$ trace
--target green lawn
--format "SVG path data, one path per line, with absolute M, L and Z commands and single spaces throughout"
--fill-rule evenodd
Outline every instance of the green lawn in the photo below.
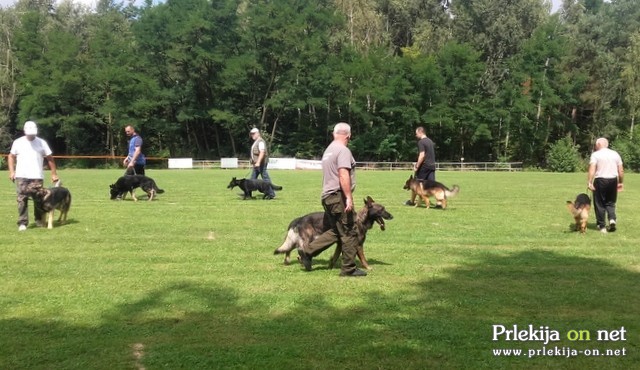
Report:
M 365 250 L 373 269 L 366 278 L 339 278 L 338 271 L 325 268 L 332 250 L 314 259 L 314 272 L 305 272 L 300 265 L 283 266 L 283 256 L 271 254 L 283 241 L 288 223 L 295 217 L 320 209 L 320 171 L 270 171 L 275 183 L 284 187 L 275 201 L 241 200 L 238 189 L 225 189 L 232 176 L 245 177 L 247 170 L 151 170 L 147 171 L 166 192 L 153 202 L 109 201 L 109 187 L 123 170 L 62 170 L 58 173 L 74 196 L 68 223 L 50 230 L 35 227 L 21 233 L 17 232 L 15 191 L 5 170 L 0 195 L 0 369 L 209 369 L 220 368 L 257 369 L 314 368 L 318 369 L 537 368 L 640 368 L 640 175 L 628 174 L 618 204 L 618 232 L 604 235 L 596 231 L 593 211 L 585 236 L 570 231 L 573 221 L 564 204 L 586 189 L 586 174 L 438 172 L 438 180 L 462 188 L 446 210 L 407 207 L 401 204 L 410 196 L 402 187 L 410 172 L 358 171 L 356 197 L 360 209 L 363 197 L 370 195 L 395 215 L 384 232 L 375 226 L 369 233 Z M 494 324 L 526 331 L 530 325 L 560 334 L 558 341 L 507 341 L 503 335 L 493 342 Z M 615 331 L 625 327 L 624 340 L 597 340 L 597 330 Z M 493 349 L 523 349 L 525 356 L 494 356 Z M 626 351 L 624 356 L 586 356 L 607 349 Z M 565 351 L 559 356 L 526 356 L 543 349 Z M 586 341 L 566 339 L 580 332 Z M 584 351 L 568 359 L 572 351 Z

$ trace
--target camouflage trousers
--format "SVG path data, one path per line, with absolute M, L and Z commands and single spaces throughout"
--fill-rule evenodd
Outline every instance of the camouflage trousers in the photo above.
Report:
M 45 190 L 42 179 L 36 179 L 16 178 L 15 181 L 16 185 L 18 212 L 19 216 L 17 222 L 18 226 L 23 225 L 27 226 L 29 224 L 28 215 L 28 201 L 29 197 L 39 199 L 45 195 Z M 40 223 L 44 212 L 34 204 L 34 216 L 36 223 Z

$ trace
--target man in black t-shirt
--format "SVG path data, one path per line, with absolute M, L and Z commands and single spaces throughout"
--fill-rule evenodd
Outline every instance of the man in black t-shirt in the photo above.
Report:
M 418 150 L 418 157 L 417 161 L 414 165 L 415 177 L 420 180 L 430 180 L 435 181 L 435 176 L 436 166 L 434 145 L 433 141 L 426 136 L 424 127 L 418 127 L 415 132 L 418 143 L 417 142 Z
M 427 137 L 424 127 L 420 126 L 415 131 L 416 138 L 418 139 L 417 145 L 418 149 L 418 157 L 413 169 L 415 173 L 415 178 L 419 180 L 430 180 L 435 181 L 436 164 L 434 144 L 432 140 Z M 414 204 L 409 200 L 404 204 L 413 206 Z

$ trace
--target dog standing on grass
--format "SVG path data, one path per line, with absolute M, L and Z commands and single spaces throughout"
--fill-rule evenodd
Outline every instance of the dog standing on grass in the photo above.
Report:
M 329 220 L 325 216 L 325 212 L 315 212 L 296 218 L 289 223 L 287 234 L 283 244 L 274 251 L 274 254 L 285 254 L 284 265 L 290 265 L 290 253 L 295 249 L 302 249 L 332 227 Z M 375 222 L 379 225 L 381 230 L 385 231 L 385 220 L 390 220 L 394 217 L 387 211 L 383 205 L 376 203 L 369 195 L 364 201 L 364 206 L 355 216 L 355 221 L 357 232 L 358 241 L 357 254 L 364 269 L 371 269 L 364 254 L 364 244 L 368 230 L 372 228 Z M 339 243 L 329 262 L 329 268 L 333 268 L 337 261 L 341 253 L 342 249 Z
M 568 210 L 573 216 L 575 220 L 575 231 L 580 231 L 581 235 L 585 233 L 587 227 L 587 223 L 591 206 L 591 201 L 589 196 L 584 193 L 579 193 L 574 202 L 568 201 L 566 202 Z
M 126 175 L 119 178 L 115 183 L 110 185 L 110 199 L 112 200 L 116 199 L 123 200 L 128 192 L 134 201 L 138 200 L 135 194 L 135 189 L 139 187 L 148 195 L 148 201 L 151 201 L 155 198 L 156 194 L 160 194 L 164 193 L 164 190 L 159 188 L 156 183 L 152 178 L 142 175 Z
M 455 185 L 450 189 L 443 184 L 432 180 L 421 180 L 414 178 L 412 174 L 409 179 L 405 183 L 403 189 L 411 191 L 411 199 L 409 204 L 415 204 L 415 207 L 418 207 L 420 203 L 420 198 L 424 201 L 426 208 L 430 207 L 429 197 L 432 196 L 436 198 L 436 204 L 442 207 L 442 209 L 446 209 L 447 205 L 447 199 L 455 196 L 460 190 L 458 185 Z M 416 197 L 418 198 L 416 202 Z
M 54 183 L 54 186 L 45 190 L 44 195 L 41 199 L 34 199 L 35 206 L 42 210 L 43 214 L 41 222 L 44 224 L 46 220 L 48 230 L 53 228 L 53 218 L 55 209 L 60 211 L 60 215 L 58 219 L 58 223 L 66 223 L 68 212 L 71 205 L 71 192 L 66 188 L 61 186 L 62 182 L 59 180 Z
M 243 200 L 252 199 L 252 191 L 258 191 L 263 194 L 263 199 L 273 199 L 269 194 L 273 191 L 278 191 L 283 189 L 282 187 L 267 181 L 258 179 L 238 179 L 234 176 L 226 188 L 231 189 L 237 186 L 243 191 Z

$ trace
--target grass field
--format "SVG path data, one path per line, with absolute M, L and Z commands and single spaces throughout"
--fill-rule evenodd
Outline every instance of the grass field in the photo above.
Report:
M 15 190 L 5 170 L 0 196 L 0 369 L 263 369 L 339 369 L 522 368 L 623 369 L 640 368 L 640 175 L 628 174 L 618 204 L 618 232 L 604 235 L 596 231 L 593 211 L 586 236 L 569 231 L 573 221 L 564 204 L 586 189 L 586 174 L 440 172 L 437 179 L 449 185 L 459 184 L 462 190 L 445 211 L 402 206 L 409 194 L 401 188 L 409 172 L 358 171 L 356 195 L 359 209 L 366 194 L 385 205 L 394 216 L 384 232 L 375 226 L 369 233 L 365 250 L 373 269 L 366 278 L 339 278 L 338 271 L 325 268 L 332 251 L 316 257 L 313 272 L 305 272 L 299 265 L 283 266 L 283 256 L 271 254 L 282 242 L 290 219 L 319 209 L 320 171 L 270 171 L 274 182 L 284 187 L 275 201 L 243 200 L 226 186 L 232 176 L 245 177 L 246 170 L 151 170 L 147 172 L 166 192 L 153 202 L 109 201 L 109 187 L 123 171 L 119 170 L 62 170 L 58 173 L 74 196 L 68 223 L 50 230 L 30 227 L 26 232 L 17 232 Z M 502 336 L 493 341 L 494 324 L 526 331 L 530 325 L 552 335 L 545 345 L 544 337 L 515 341 Z M 495 356 L 496 349 L 520 349 L 523 356 Z M 621 351 L 619 356 L 592 356 L 608 349 Z M 611 340 L 598 340 L 598 330 L 606 330 Z M 529 350 L 539 354 L 529 359 Z

